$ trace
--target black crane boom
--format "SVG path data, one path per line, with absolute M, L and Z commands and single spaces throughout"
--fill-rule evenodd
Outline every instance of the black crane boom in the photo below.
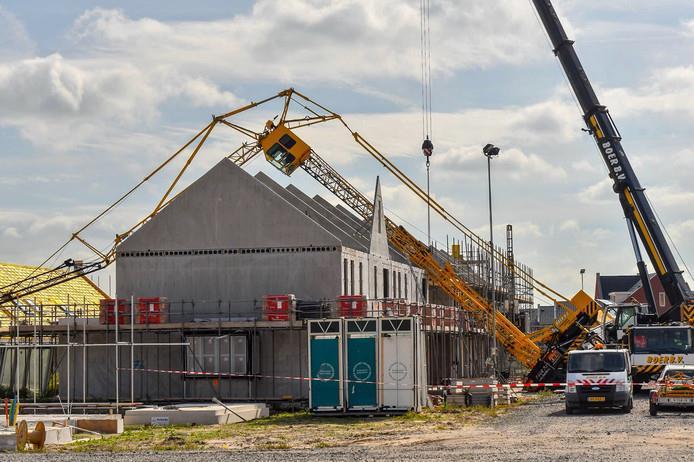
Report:
M 561 22 L 550 0 L 532 0 L 554 49 L 554 53 L 558 58 L 581 107 L 585 123 L 596 142 L 614 183 L 613 188 L 618 195 L 629 226 L 635 229 L 672 305 L 666 314 L 661 316 L 662 320 L 680 320 L 680 305 L 691 298 L 690 290 L 684 279 L 654 212 L 622 146 L 620 133 L 614 123 L 607 108 L 600 103 L 574 48 L 574 42 L 568 38 Z M 639 262 L 639 269 L 644 287 L 649 285 L 644 263 Z

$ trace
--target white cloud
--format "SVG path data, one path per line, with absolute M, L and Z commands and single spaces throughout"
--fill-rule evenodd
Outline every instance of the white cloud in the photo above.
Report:
M 21 236 L 16 227 L 5 227 L 3 230 L 3 236 L 10 238 L 21 238 Z
M 75 23 L 71 33 L 77 44 L 94 57 L 117 55 L 126 60 L 156 66 L 163 63 L 181 68 L 193 66 L 206 75 L 290 82 L 325 80 L 348 82 L 363 78 L 380 78 L 407 77 L 418 80 L 420 73 L 419 28 L 419 2 L 388 0 L 291 0 L 285 1 L 261 0 L 255 3 L 250 13 L 211 21 L 187 21 L 165 22 L 147 18 L 131 19 L 121 11 L 97 8 L 85 12 Z M 449 74 L 460 68 L 481 68 L 502 64 L 519 64 L 536 58 L 542 35 L 528 6 L 515 0 L 501 0 L 467 5 L 464 9 L 455 1 L 434 2 L 431 9 L 432 72 L 440 74 Z
M 603 90 L 605 98 L 618 112 L 621 117 L 632 116 L 640 116 L 646 113 L 666 114 L 671 116 L 683 115 L 689 118 L 694 117 L 694 65 L 663 68 L 653 72 L 648 79 L 641 86 L 634 88 L 615 88 Z
M 608 176 L 599 181 L 589 186 L 584 189 L 577 195 L 580 202 L 587 204 L 593 204 L 617 201 L 617 197 L 612 188 L 613 182 Z
M 33 51 L 36 46 L 29 36 L 23 24 L 7 9 L 0 5 L 0 59 L 9 59 L 27 55 Z
M 18 128 L 23 136 L 35 144 L 61 150 L 72 149 L 102 140 L 114 129 L 130 129 L 150 124 L 158 118 L 160 105 L 168 99 L 175 97 L 185 97 L 195 106 L 218 107 L 225 109 L 240 102 L 231 92 L 223 91 L 204 79 L 153 70 L 145 72 L 131 65 L 113 63 L 107 66 L 100 63 L 66 59 L 57 53 L 43 58 L 35 58 L 0 64 L 0 124 Z
M 655 186 L 647 189 L 647 194 L 652 202 L 659 208 L 689 206 L 694 203 L 694 191 L 682 189 L 679 185 L 666 185 L 664 186 Z
M 576 219 L 569 219 L 565 220 L 560 224 L 559 229 L 562 231 L 579 231 L 580 227 Z
M 494 174 L 517 181 L 531 179 L 550 182 L 565 179 L 567 175 L 566 171 L 561 167 L 551 164 L 536 154 L 527 154 L 520 149 L 510 148 L 503 151 L 499 158 L 493 161 Z M 481 159 L 481 151 L 479 146 L 469 146 L 461 148 L 452 149 L 437 155 L 434 159 L 433 164 L 439 171 L 437 175 L 445 177 L 479 176 L 481 171 L 478 167 Z

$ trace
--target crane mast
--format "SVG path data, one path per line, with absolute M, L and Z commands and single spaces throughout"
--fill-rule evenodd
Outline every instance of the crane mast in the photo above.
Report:
M 568 38 L 561 22 L 550 0 L 532 0 L 537 12 L 554 48 L 554 52 L 560 62 L 583 112 L 583 117 L 589 131 L 594 138 L 601 154 L 608 168 L 614 191 L 618 194 L 635 251 L 641 279 L 645 290 L 650 288 L 649 279 L 633 234 L 635 229 L 672 305 L 668 311 L 662 316 L 662 320 L 680 320 L 680 306 L 691 298 L 690 292 L 651 206 L 622 146 L 620 134 L 607 108 L 600 103 L 574 48 L 574 42 Z M 654 313 L 655 307 L 653 298 L 651 293 L 649 303 Z

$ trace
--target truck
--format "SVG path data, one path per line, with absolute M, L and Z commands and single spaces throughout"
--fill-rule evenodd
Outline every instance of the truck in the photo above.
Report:
M 694 366 L 690 365 L 668 365 L 662 372 L 657 381 L 655 389 L 651 390 L 649 398 L 649 412 L 651 416 L 657 416 L 660 410 L 669 409 L 678 411 L 683 410 L 694 410 Z
M 626 343 L 631 354 L 634 381 L 641 384 L 645 384 L 658 379 L 663 369 L 667 366 L 673 365 L 694 367 L 694 328 L 686 325 L 675 324 L 673 325 L 660 325 L 634 326 L 627 329 L 626 336 Z
M 568 353 L 567 370 L 567 376 L 565 390 L 565 409 L 567 414 L 571 414 L 575 411 L 595 407 L 606 408 L 604 407 L 618 408 L 629 414 L 633 407 L 633 385 L 629 351 L 625 349 L 595 349 L 593 350 L 574 350 Z

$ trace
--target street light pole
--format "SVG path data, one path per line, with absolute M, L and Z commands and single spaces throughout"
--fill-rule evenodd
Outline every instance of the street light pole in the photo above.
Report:
M 581 270 L 580 268 L 581 282 L 581 289 L 583 292 L 584 288 L 584 275 L 586 271 L 583 267 Z
M 491 159 L 499 155 L 500 149 L 491 144 L 487 144 L 483 149 L 483 154 L 487 157 L 488 177 L 489 222 L 490 234 L 490 267 L 489 271 L 491 295 L 490 298 L 493 310 L 492 323 L 492 375 L 496 379 L 497 367 L 497 351 L 496 322 L 497 310 L 495 288 L 494 259 L 493 221 L 492 208 L 491 168 Z

